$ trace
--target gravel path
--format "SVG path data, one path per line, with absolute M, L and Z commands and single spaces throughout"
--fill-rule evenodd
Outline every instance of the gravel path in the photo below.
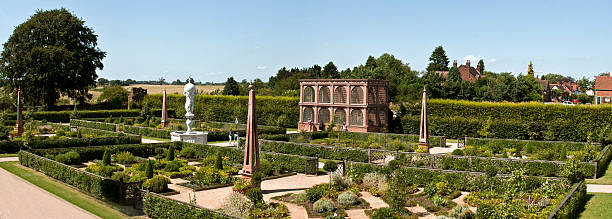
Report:
M 1 168 L 0 169 L 0 219 L 11 218 L 60 218 L 64 219 L 69 218 L 81 219 L 90 218 L 98 218 L 98 217 L 32 184 L 20 178 Z
M 144 136 L 141 140 L 141 142 L 145 144 L 156 143 L 164 143 L 165 141 L 156 140 L 152 139 L 144 138 Z
M 605 185 L 591 184 L 587 184 L 587 192 L 598 193 L 612 193 L 612 185 Z
M 307 219 L 308 217 L 306 209 L 304 207 L 291 203 L 284 202 L 275 200 L 270 200 L 270 202 L 280 203 L 284 204 L 288 208 L 290 216 L 291 219 Z
M 17 157 L 3 157 L 5 158 L 0 158 L 0 162 L 8 162 L 13 161 L 17 161 L 20 159 Z
M 283 195 L 289 193 L 297 193 L 302 192 L 306 189 L 318 184 L 324 183 L 329 181 L 329 175 L 314 176 L 302 174 L 295 175 L 271 180 L 264 180 L 261 185 L 265 201 L 269 201 L 271 197 Z M 206 190 L 195 192 L 198 205 L 211 209 L 219 209 L 224 199 L 230 195 L 232 191 L 232 186 Z M 193 194 L 193 192 L 184 192 L 182 190 L 180 194 L 169 196 L 169 198 L 189 202 L 189 194 Z

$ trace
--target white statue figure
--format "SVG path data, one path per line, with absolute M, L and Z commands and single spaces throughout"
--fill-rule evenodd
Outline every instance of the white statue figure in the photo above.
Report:
M 197 93 L 197 89 L 196 91 L 195 86 L 191 81 L 194 80 L 190 77 L 187 81 L 189 82 L 185 85 L 183 94 L 184 94 L 186 98 L 185 107 L 186 112 L 185 116 L 187 119 L 186 123 L 187 127 L 187 131 L 190 132 L 192 131 L 192 120 L 194 116 L 193 112 L 194 104 L 194 98 Z

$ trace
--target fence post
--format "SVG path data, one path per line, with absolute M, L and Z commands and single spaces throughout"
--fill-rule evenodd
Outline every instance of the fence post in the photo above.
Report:
M 472 170 L 472 157 L 468 157 L 469 169 L 471 172 Z
M 371 163 L 371 150 L 372 149 L 368 148 L 368 163 Z

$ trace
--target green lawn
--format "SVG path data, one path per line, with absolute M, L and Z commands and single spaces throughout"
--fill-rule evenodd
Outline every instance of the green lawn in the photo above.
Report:
M 298 131 L 298 129 L 296 128 L 286 128 L 287 131 Z
M 166 142 L 170 142 L 170 139 L 157 138 L 155 137 L 142 136 L 143 139 L 148 139 L 162 141 Z
M 0 158 L 7 157 L 16 157 L 19 155 L 15 154 L 0 154 Z
M 604 193 L 587 193 L 588 200 L 584 211 L 580 214 L 580 218 L 612 218 L 612 208 L 609 207 L 612 206 L 612 194 Z
M 73 188 L 35 171 L 21 166 L 15 162 L 1 162 L 0 167 L 47 191 L 91 213 L 102 218 L 128 218 L 128 216 L 112 208 L 106 204 L 87 195 L 80 192 Z
M 597 179 L 588 179 L 585 181 L 589 184 L 605 184 L 612 185 L 612 163 L 611 161 L 604 175 L 601 177 Z

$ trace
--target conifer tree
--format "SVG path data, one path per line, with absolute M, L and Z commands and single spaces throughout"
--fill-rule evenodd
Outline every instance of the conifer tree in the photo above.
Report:
M 449 61 L 442 46 L 437 46 L 439 47 L 436 47 L 429 59 L 430 63 L 426 69 L 428 72 L 439 71 L 449 71 L 448 64 L 449 66 Z

